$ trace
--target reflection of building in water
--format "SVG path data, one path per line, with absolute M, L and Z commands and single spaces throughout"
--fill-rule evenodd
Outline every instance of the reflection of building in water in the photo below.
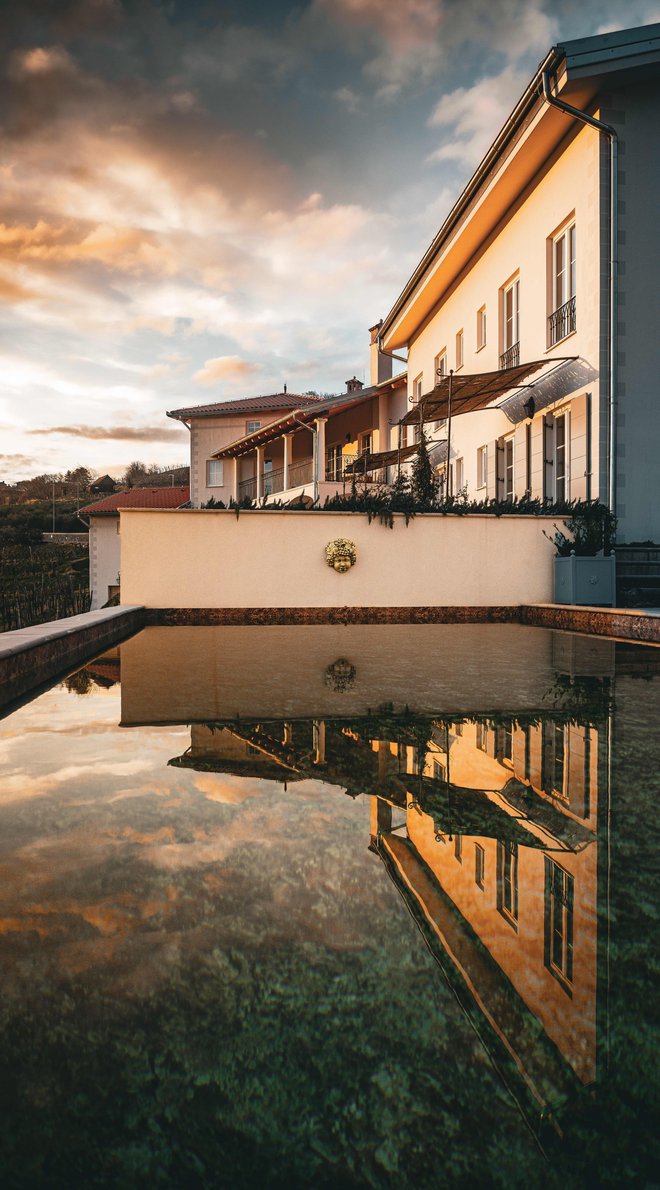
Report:
M 596 1079 L 598 1061 L 597 1000 L 599 994 L 598 885 L 598 814 L 607 766 L 607 721 L 596 727 L 555 717 L 535 722 L 493 722 L 486 719 L 434 724 L 428 748 L 418 751 L 391 741 L 390 753 L 408 782 L 405 822 L 392 828 L 392 810 L 384 798 L 372 799 L 372 841 L 460 997 L 488 1023 L 491 1042 L 506 1064 L 514 1065 L 541 1110 Z M 384 741 L 374 740 L 371 745 L 380 755 Z

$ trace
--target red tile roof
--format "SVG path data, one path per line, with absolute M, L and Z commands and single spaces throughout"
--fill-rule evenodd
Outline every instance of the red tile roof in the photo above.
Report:
M 232 415 L 277 409 L 295 409 L 321 399 L 317 397 L 282 392 L 277 394 L 263 395 L 178 409 L 167 412 L 167 416 L 178 419 L 184 419 L 192 417 Z
M 81 509 L 80 512 L 91 516 L 102 515 L 117 515 L 120 508 L 176 508 L 189 501 L 189 486 L 185 486 L 145 487 L 136 487 L 119 492 Z

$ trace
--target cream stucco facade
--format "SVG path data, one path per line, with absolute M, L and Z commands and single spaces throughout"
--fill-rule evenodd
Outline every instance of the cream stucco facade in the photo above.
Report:
M 655 327 L 655 290 L 660 258 L 657 212 L 658 154 L 653 151 L 660 110 L 660 24 L 594 36 L 552 47 L 378 331 L 380 345 L 386 351 L 407 349 L 410 400 L 434 388 L 440 356 L 456 374 L 492 372 L 515 363 L 577 357 L 577 365 L 547 384 L 540 372 L 527 378 L 536 406 L 528 417 L 505 400 L 492 401 L 512 414 L 490 410 L 453 418 L 450 449 L 453 490 L 465 485 L 471 497 L 533 496 L 542 499 L 600 499 L 617 514 L 619 542 L 660 540 L 660 494 L 655 393 L 660 355 Z
M 125 510 L 121 511 L 122 567 L 122 603 L 158 608 L 226 608 L 486 606 L 550 601 L 552 594 L 553 529 L 557 518 L 425 515 L 413 518 L 406 527 L 404 516 L 397 514 L 393 530 L 358 513 L 259 511 L 174 510 L 158 511 Z M 354 541 L 358 560 L 348 572 L 340 575 L 326 563 L 325 546 L 339 537 Z M 144 566 L 146 557 L 158 558 L 158 565 Z
M 599 142 L 591 128 L 572 132 L 557 157 L 550 159 L 527 193 L 523 193 L 443 297 L 438 309 L 417 328 L 409 343 L 408 384 L 411 401 L 418 381 L 424 394 L 434 387 L 439 356 L 446 353 L 447 365 L 458 375 L 497 371 L 507 345 L 504 338 L 504 292 L 518 282 L 519 356 L 521 362 L 578 356 L 597 377 L 599 352 L 599 277 L 601 262 L 599 223 Z M 567 414 L 566 473 L 561 498 L 595 498 L 598 494 L 598 438 L 596 424 L 599 401 L 598 379 L 592 379 L 585 387 L 561 396 L 533 418 L 514 424 L 503 410 L 494 408 L 453 418 L 451 453 L 454 491 L 465 485 L 471 498 L 504 497 L 506 480 L 503 450 L 506 439 L 513 440 L 513 494 L 555 499 L 558 481 L 556 419 Z M 552 262 L 554 241 L 568 228 L 575 228 L 576 256 L 576 329 L 550 347 L 548 327 L 553 308 Z M 478 451 L 485 447 L 487 464 L 478 475 Z M 446 437 L 446 426 L 431 430 L 431 438 Z M 587 446 L 587 408 L 591 410 L 590 442 Z M 462 361 L 457 357 L 458 335 L 462 335 Z

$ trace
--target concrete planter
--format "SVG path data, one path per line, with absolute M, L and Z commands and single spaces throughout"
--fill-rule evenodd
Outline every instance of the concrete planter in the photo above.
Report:
M 613 606 L 615 602 L 616 582 L 615 559 L 614 555 L 608 556 L 586 557 L 572 555 L 568 557 L 555 557 L 554 562 L 554 601 L 560 604 Z

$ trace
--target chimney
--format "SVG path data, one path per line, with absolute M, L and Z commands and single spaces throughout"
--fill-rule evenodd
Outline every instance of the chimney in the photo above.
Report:
M 370 383 L 373 385 L 392 378 L 392 358 L 379 350 L 378 343 L 378 334 L 383 321 L 381 320 L 370 328 Z
M 360 391 L 363 387 L 363 383 L 354 376 L 352 379 L 346 381 L 346 389 L 347 393 L 355 393 Z

